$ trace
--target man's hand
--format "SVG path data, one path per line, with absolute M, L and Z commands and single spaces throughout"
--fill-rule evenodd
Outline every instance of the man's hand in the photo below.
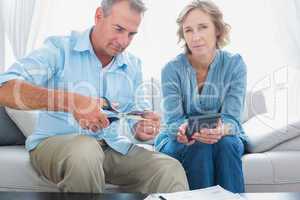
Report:
M 95 132 L 99 131 L 100 129 L 108 127 L 109 123 L 106 114 L 102 113 L 100 109 L 104 104 L 105 106 L 105 100 L 101 99 L 95 99 L 90 97 L 79 95 L 75 95 L 74 98 L 71 111 L 74 117 L 83 129 L 87 129 L 92 131 Z
M 147 111 L 143 116 L 146 120 L 142 120 L 136 123 L 134 127 L 135 135 L 136 139 L 140 140 L 141 141 L 145 141 L 153 139 L 159 132 L 160 126 L 160 116 L 156 113 Z

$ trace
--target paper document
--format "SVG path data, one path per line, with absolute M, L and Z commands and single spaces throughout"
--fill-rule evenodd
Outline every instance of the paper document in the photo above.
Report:
M 145 200 L 240 200 L 244 199 L 238 194 L 235 194 L 228 191 L 224 189 L 220 186 L 215 186 L 211 187 L 207 187 L 209 188 L 195 190 L 182 192 L 168 193 L 152 194 L 148 196 Z

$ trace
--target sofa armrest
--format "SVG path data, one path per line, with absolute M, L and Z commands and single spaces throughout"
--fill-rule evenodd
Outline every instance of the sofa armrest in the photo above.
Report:
M 4 107 L 0 107 L 0 146 L 13 145 L 24 145 L 26 139 L 20 130 L 10 118 L 7 114 Z
M 276 146 L 269 151 L 300 151 L 300 136 L 293 138 L 286 141 Z
M 34 132 L 37 121 L 39 111 L 35 110 L 31 110 L 27 111 L 23 110 L 18 110 L 7 107 L 5 107 L 5 109 L 7 113 L 10 118 L 17 126 L 21 131 L 26 138 Z
M 288 122 L 290 123 L 283 122 L 279 122 L 270 120 L 262 114 L 254 117 L 243 124 L 244 130 L 249 139 L 249 140 L 246 146 L 246 150 L 251 153 L 256 153 L 263 152 L 269 150 L 282 143 L 298 136 L 300 136 L 300 121 Z

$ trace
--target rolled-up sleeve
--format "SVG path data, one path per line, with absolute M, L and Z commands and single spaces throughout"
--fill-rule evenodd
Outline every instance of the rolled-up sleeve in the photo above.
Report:
M 245 97 L 247 80 L 247 71 L 246 66 L 241 56 L 238 55 L 233 61 L 231 64 L 233 68 L 231 79 L 227 85 L 226 86 L 226 91 L 223 102 L 221 114 L 222 114 L 222 119 L 223 123 L 228 124 L 230 125 L 232 134 L 240 134 L 242 130 L 241 123 L 241 117 L 243 112 L 244 106 Z
M 18 60 L 5 72 L 0 74 L 0 87 L 4 83 L 11 80 L 17 79 L 26 81 L 36 85 L 42 86 L 46 87 L 49 79 L 53 77 L 58 70 L 62 64 L 63 60 L 62 48 L 61 50 L 58 46 L 58 42 L 55 37 L 51 37 L 46 40 L 41 48 L 34 51 L 27 56 Z

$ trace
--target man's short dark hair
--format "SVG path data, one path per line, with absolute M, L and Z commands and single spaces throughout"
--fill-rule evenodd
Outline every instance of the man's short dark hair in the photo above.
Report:
M 143 1 L 141 0 L 125 0 L 129 2 L 130 6 L 130 8 L 138 12 L 139 13 L 143 14 L 147 9 Z M 108 16 L 109 15 L 114 4 L 115 4 L 121 1 L 126 1 L 124 0 L 102 0 L 101 5 L 102 8 L 104 13 L 104 16 Z

